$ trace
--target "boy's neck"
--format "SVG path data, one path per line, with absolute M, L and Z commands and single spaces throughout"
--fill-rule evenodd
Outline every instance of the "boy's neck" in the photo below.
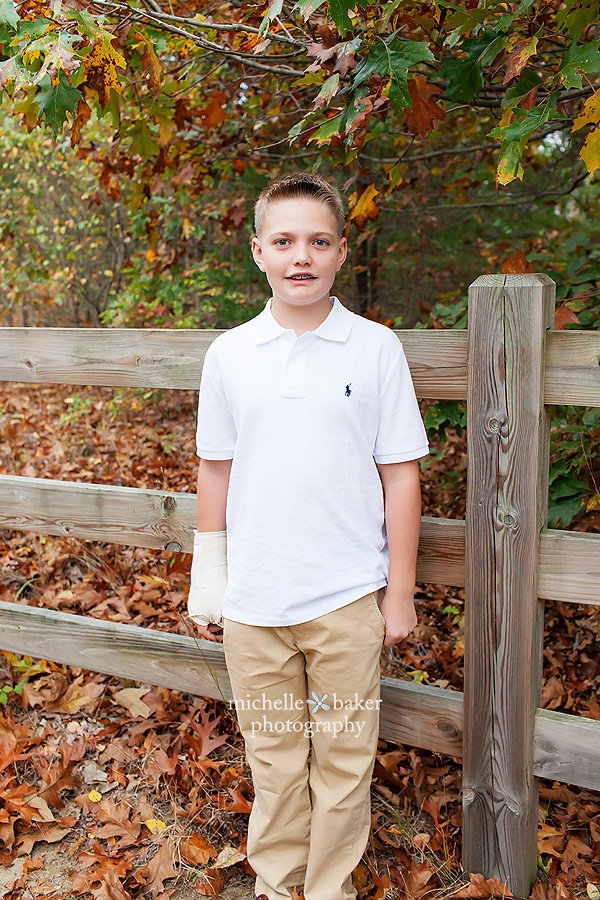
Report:
M 316 303 L 303 307 L 296 307 L 284 302 L 278 297 L 274 296 L 271 301 L 271 313 L 278 324 L 285 329 L 292 329 L 298 337 L 307 332 L 316 330 L 325 320 L 331 311 L 332 304 L 328 297 L 323 298 Z

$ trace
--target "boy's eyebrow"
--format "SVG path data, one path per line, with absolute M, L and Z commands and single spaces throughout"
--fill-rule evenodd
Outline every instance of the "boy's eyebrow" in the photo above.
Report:
M 281 230 L 282 231 L 274 231 L 270 233 L 270 236 L 275 236 L 290 237 L 294 236 L 294 232 L 285 231 Z M 326 236 L 330 237 L 334 235 L 333 231 L 322 230 L 314 232 L 309 236 L 313 237 L 320 236 Z

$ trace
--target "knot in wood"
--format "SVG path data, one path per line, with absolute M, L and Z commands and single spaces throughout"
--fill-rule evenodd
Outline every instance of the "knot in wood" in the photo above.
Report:
M 170 541 L 165 545 L 165 550 L 171 552 L 181 552 L 182 549 L 181 544 L 175 541 Z
M 506 796 L 506 806 L 512 813 L 516 814 L 520 814 L 522 811 L 522 805 L 519 801 L 512 797 Z
M 470 805 L 475 799 L 476 795 L 475 791 L 471 788 L 463 788 L 463 805 Z
M 176 501 L 172 496 L 166 496 L 162 502 L 162 510 L 163 516 L 167 517 L 171 516 L 174 512 L 177 506 Z
M 510 514 L 505 514 L 502 519 L 503 523 L 506 527 L 512 528 L 512 527 L 516 526 L 516 519 L 514 515 Z
M 499 432 L 501 427 L 501 421 L 497 418 L 493 418 L 489 420 L 488 426 L 491 432 L 495 433 Z

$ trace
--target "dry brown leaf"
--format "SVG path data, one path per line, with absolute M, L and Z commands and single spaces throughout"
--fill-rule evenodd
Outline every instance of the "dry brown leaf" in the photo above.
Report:
M 502 272 L 505 274 L 514 274 L 533 273 L 533 266 L 526 258 L 522 250 L 518 249 L 513 257 L 509 258 L 502 266 Z
M 236 864 L 243 861 L 247 856 L 232 846 L 225 846 L 219 853 L 216 859 L 212 864 L 212 869 L 225 868 Z
M 201 834 L 196 833 L 190 835 L 180 842 L 179 849 L 181 855 L 185 861 L 192 865 L 206 865 L 212 857 L 217 857 L 217 850 L 203 838 Z
M 196 891 L 201 894 L 210 897 L 214 900 L 218 897 L 225 883 L 225 879 L 222 869 L 205 868 L 202 874 L 202 880 L 198 882 L 195 886 Z
M 164 890 L 164 881 L 177 875 L 177 870 L 174 865 L 174 858 L 176 851 L 173 839 L 167 839 L 162 842 L 157 853 L 152 858 L 148 864 L 148 880 L 146 885 L 154 898 L 160 891 Z
M 117 704 L 125 708 L 135 717 L 149 718 L 150 710 L 141 698 L 147 694 L 148 690 L 143 687 L 141 688 L 126 688 L 115 693 L 112 698 Z
M 482 900 L 485 898 L 510 898 L 514 895 L 500 880 L 494 877 L 486 878 L 480 873 L 470 874 L 470 884 L 456 892 L 453 892 L 453 896 L 457 898 L 480 898 Z

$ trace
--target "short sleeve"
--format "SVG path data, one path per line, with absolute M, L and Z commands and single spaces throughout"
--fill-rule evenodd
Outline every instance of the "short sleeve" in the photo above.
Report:
M 235 451 L 237 433 L 234 420 L 228 403 L 218 358 L 217 348 L 213 342 L 206 352 L 202 373 L 199 400 L 196 438 L 197 456 L 207 459 L 232 459 Z
M 388 344 L 381 356 L 381 365 L 379 407 L 379 421 L 374 453 L 375 462 L 379 464 L 402 462 L 420 458 L 429 452 L 427 437 L 419 409 L 407 361 L 401 344 L 395 339 L 398 347 Z

